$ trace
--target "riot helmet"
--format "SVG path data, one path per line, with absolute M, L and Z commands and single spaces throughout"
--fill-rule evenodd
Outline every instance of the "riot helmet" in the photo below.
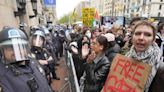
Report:
M 44 34 L 43 30 L 39 29 L 41 30 L 36 30 L 32 36 L 32 39 L 31 43 L 32 41 L 32 46 L 35 47 L 42 48 L 44 44 L 45 40 L 45 32 Z
M 34 34 L 36 30 L 39 30 L 39 27 L 37 26 L 31 26 L 30 29 L 30 36 Z
M 52 36 L 49 30 L 44 26 L 41 27 L 41 28 L 45 34 L 45 39 L 46 41 L 50 41 L 52 37 Z
M 0 33 L 0 49 L 2 56 L 2 62 L 6 64 L 9 64 L 18 62 L 22 61 L 29 60 L 28 55 L 29 51 L 28 42 L 27 38 L 23 31 L 21 31 L 21 30 L 9 27 L 8 28 L 2 29 L 2 31 Z
M 19 29 L 23 31 L 24 31 L 26 26 L 27 26 L 27 24 L 22 22 L 22 23 L 19 24 Z

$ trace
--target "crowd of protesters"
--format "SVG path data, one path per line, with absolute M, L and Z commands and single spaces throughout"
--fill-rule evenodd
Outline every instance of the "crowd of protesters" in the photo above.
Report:
M 101 91 L 103 87 L 112 63 L 113 59 L 116 55 L 117 54 L 121 54 L 134 59 L 150 65 L 152 68 L 145 85 L 145 92 L 160 92 L 164 91 L 161 85 L 162 85 L 164 81 L 163 78 L 164 76 L 162 75 L 163 71 L 163 38 L 164 22 L 160 21 L 156 26 L 151 22 L 147 20 L 142 20 L 141 18 L 137 17 L 132 19 L 129 25 L 125 27 L 122 26 L 117 24 L 113 24 L 113 26 L 110 30 L 106 27 L 102 26 L 99 28 L 78 27 L 74 26 L 71 33 L 70 34 L 71 39 L 69 43 L 69 48 L 73 55 L 73 59 L 75 66 L 78 81 L 80 86 L 81 92 L 99 92 Z

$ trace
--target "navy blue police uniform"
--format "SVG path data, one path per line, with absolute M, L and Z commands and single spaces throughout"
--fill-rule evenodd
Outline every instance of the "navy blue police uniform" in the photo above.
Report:
M 2 54 L 2 57 L 0 61 L 0 91 L 3 92 L 52 92 L 52 90 L 48 84 L 48 83 L 45 77 L 40 72 L 41 68 L 42 69 L 39 64 L 28 56 L 29 54 L 28 49 L 29 49 L 27 37 L 25 35 L 21 30 L 13 28 L 6 28 L 1 31 L 0 32 L 0 50 Z
M 33 47 L 31 49 L 31 53 L 33 54 L 35 59 L 38 60 L 47 60 L 50 56 L 50 54 L 45 50 L 47 49 L 43 49 L 39 48 L 41 49 L 37 49 Z M 41 65 L 44 70 L 47 76 L 48 74 L 49 76 L 50 71 L 49 68 L 49 64 L 53 63 L 54 62 L 50 61 L 49 60 L 48 65 Z
M 52 92 L 52 90 L 49 86 L 47 81 L 45 77 L 39 72 L 39 68 L 37 64 L 33 61 L 28 61 L 26 65 L 5 65 L 0 62 L 0 84 L 2 91 L 3 92 Z

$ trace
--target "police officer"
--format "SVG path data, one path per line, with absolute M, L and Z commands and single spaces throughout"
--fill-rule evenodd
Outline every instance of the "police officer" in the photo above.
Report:
M 36 30 L 34 34 L 32 36 L 31 43 L 32 41 L 31 46 L 31 48 L 32 56 L 39 61 L 39 62 L 43 68 L 46 74 L 46 76 L 49 82 L 50 85 L 51 81 L 52 76 L 50 72 L 50 65 L 54 63 L 53 60 L 52 56 L 51 55 L 48 51 L 47 49 L 43 48 L 45 41 L 45 35 L 43 31 L 44 30 L 38 29 L 40 30 Z
M 54 45 L 53 47 L 52 35 L 47 28 L 42 27 L 41 29 L 44 30 L 45 36 L 45 40 L 44 49 L 45 47 L 48 51 L 48 53 L 49 51 L 53 59 L 53 63 L 49 64 L 50 73 L 52 74 L 52 78 L 58 80 L 60 80 L 59 76 L 58 78 L 55 72 L 55 71 L 57 68 L 55 67 L 60 65 L 57 63 L 57 58 L 55 52 L 56 54 L 56 49 Z
M 2 54 L 2 58 L 0 61 L 0 90 L 3 92 L 52 92 L 51 88 L 49 86 L 47 81 L 43 75 L 39 72 L 40 68 L 39 64 L 36 63 L 33 59 L 29 58 L 29 48 L 27 38 L 25 34 L 20 30 L 19 29 L 11 28 L 8 27 L 8 28 L 3 29 L 0 33 L 0 50 Z

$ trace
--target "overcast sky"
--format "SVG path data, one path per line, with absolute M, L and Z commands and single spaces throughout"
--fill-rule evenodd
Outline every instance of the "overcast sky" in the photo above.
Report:
M 57 18 L 58 18 L 62 17 L 64 14 L 68 14 L 71 10 L 72 12 L 74 8 L 80 1 L 89 1 L 87 0 L 56 0 L 56 4 Z

